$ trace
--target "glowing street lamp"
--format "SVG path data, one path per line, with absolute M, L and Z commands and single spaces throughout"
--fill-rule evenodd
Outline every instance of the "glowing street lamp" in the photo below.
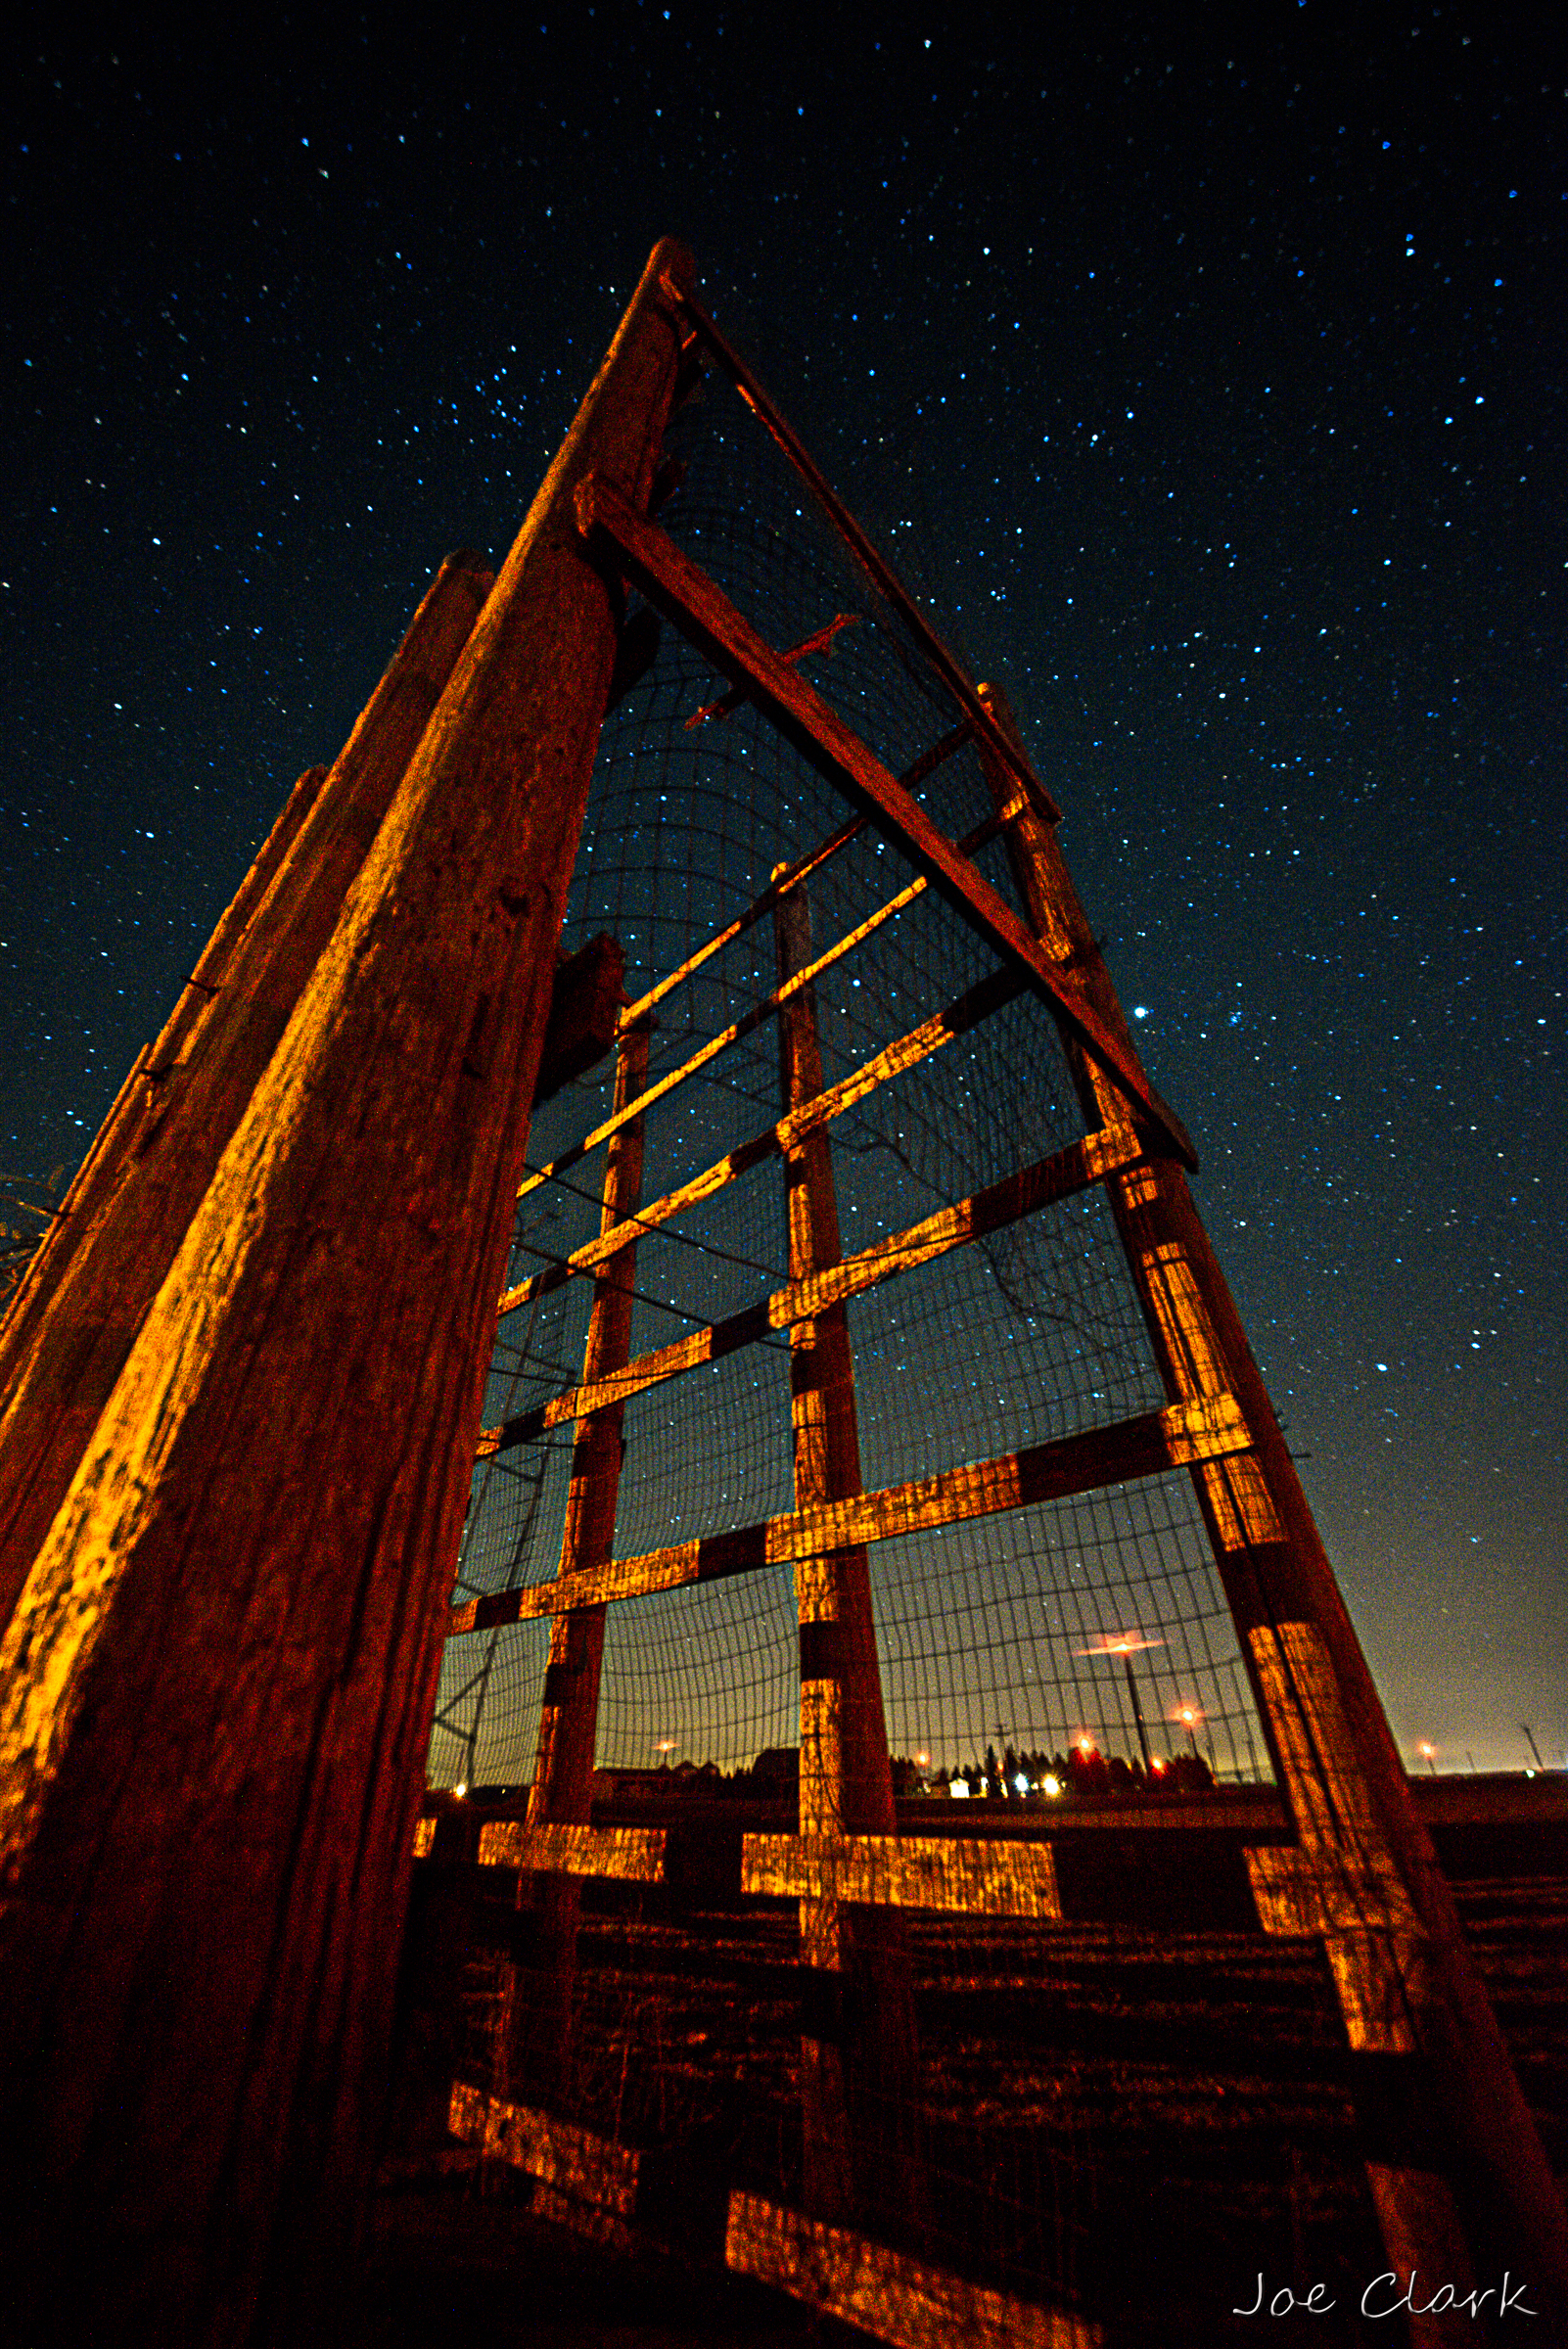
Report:
M 1418 1743 L 1417 1750 L 1420 1756 L 1428 1761 L 1432 1774 L 1436 1776 L 1436 1747 L 1429 1741 L 1423 1740 Z

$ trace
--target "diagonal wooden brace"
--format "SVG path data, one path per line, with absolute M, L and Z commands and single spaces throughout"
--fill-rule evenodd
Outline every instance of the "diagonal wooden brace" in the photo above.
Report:
M 795 748 L 867 812 L 1071 1025 L 1179 1161 L 1195 1168 L 1194 1146 L 1177 1117 L 1158 1095 L 1131 1052 L 980 873 L 818 694 L 764 642 L 715 585 L 657 525 L 646 523 L 610 481 L 597 477 L 580 484 L 576 496 L 579 528 L 722 672 L 744 685 Z

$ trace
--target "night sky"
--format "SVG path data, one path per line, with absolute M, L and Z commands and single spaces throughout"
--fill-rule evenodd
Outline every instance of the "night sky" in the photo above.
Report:
M 1192 11 L 1012 10 L 721 11 L 649 2 L 517 17 L 506 31 L 308 34 L 284 19 L 208 48 L 39 31 L 14 46 L 3 119 L 4 697 L 0 709 L 0 1154 L 11 1176 L 74 1167 L 140 1045 L 152 1037 L 299 770 L 334 757 L 441 555 L 465 543 L 502 555 L 659 234 L 690 242 L 705 295 L 842 489 L 886 534 L 975 671 L 1005 683 L 1065 821 L 1062 838 L 1156 1081 L 1198 1141 L 1201 1203 L 1275 1395 L 1400 1739 L 1433 1741 L 1442 1768 L 1515 1766 L 1567 1742 L 1562 1244 L 1549 1169 L 1563 1158 L 1563 253 L 1568 214 L 1568 66 L 1542 13 L 1266 6 L 1245 35 L 1192 29 Z

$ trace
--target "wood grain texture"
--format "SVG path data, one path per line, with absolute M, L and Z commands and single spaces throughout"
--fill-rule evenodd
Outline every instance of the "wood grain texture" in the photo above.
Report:
M 927 883 L 918 879 L 816 957 L 809 970 L 796 975 L 705 1042 L 674 1069 L 666 1073 L 652 1085 L 613 1110 L 611 1115 L 569 1149 L 531 1174 L 520 1188 L 520 1199 L 577 1164 L 597 1147 L 702 1071 L 732 1046 L 753 1034 L 818 976 L 856 949 L 886 922 L 894 918 L 924 892 Z
M 577 1248 L 567 1261 L 502 1293 L 496 1311 L 503 1315 L 589 1270 L 641 1233 L 659 1227 L 763 1163 L 794 1148 L 806 1134 L 832 1122 L 876 1089 L 939 1050 L 1015 997 L 1024 984 L 1012 971 L 998 971 L 965 991 L 964 995 L 893 1043 L 850 1075 L 690 1179 L 640 1209 L 633 1224 L 605 1232 Z
M 604 1632 L 603 1610 L 562 1612 L 553 1624 L 527 1815 L 530 1825 L 588 1821 Z M 580 1420 L 575 1436 L 558 1574 L 565 1581 L 602 1571 L 612 1560 L 623 1455 L 623 1409 L 614 1404 L 603 1412 Z M 623 1366 L 628 1353 L 635 1267 L 634 1235 L 596 1267 L 583 1360 L 584 1380 L 592 1383 Z M 617 1129 L 608 1154 L 601 1211 L 601 1231 L 630 1231 L 642 1182 L 643 1128 L 640 1117 Z M 645 1025 L 621 1036 L 615 1089 L 618 1106 L 638 1095 L 646 1079 L 649 1036 Z
M 1486 2185 L 1478 2207 L 1507 2212 L 1509 2228 L 1559 2305 L 1568 2309 L 1568 2214 L 1469 1952 L 1429 1834 L 1414 1808 L 1397 1746 L 1246 1332 L 1179 1165 L 1151 1154 L 1151 1164 L 1109 1180 L 1107 1193 L 1168 1392 L 1178 1398 L 1212 1380 L 1232 1396 L 1252 1441 L 1233 1462 L 1194 1464 L 1194 1483 L 1273 1760 L 1286 1789 L 1305 1853 L 1366 1867 L 1379 1885 L 1397 1877 L 1419 1924 L 1420 1942 L 1393 1934 L 1378 1983 L 1407 1964 L 1401 1996 L 1465 2162 Z M 1069 964 L 1108 1029 L 1131 1046 L 1122 1007 L 1053 831 L 1027 806 L 1008 826 L 1008 850 L 1032 924 L 1046 952 Z M 1349 1944 L 1326 1943 L 1351 2030 L 1385 2002 Z M 1114 1082 L 1079 1038 L 1063 1032 L 1088 1123 L 1107 1116 Z M 1272 1681 L 1265 1666 L 1273 1636 L 1293 1634 L 1310 1696 L 1304 1705 L 1288 1651 Z M 1428 2272 L 1463 2262 L 1465 2246 L 1452 2231 L 1427 2243 Z M 1012 771 L 988 761 L 988 777 L 997 806 L 1012 792 Z M 1012 727 L 1004 697 L 981 687 L 1000 725 Z M 1327 1817 L 1343 1818 L 1347 1832 L 1323 1842 Z
M 1002 954 L 1034 983 L 1090 1047 L 1181 1162 L 1196 1165 L 1190 1139 L 1175 1115 L 1154 1091 L 1134 1055 L 995 892 L 814 690 L 772 651 L 720 592 L 661 530 L 630 510 L 610 484 L 589 480 L 577 494 L 579 521 L 590 540 L 611 547 L 638 587 L 725 673 L 749 686 L 753 697 L 799 753 L 869 813 Z
M 666 1829 L 637 1827 L 596 1827 L 586 1824 L 530 1824 L 521 1820 L 486 1821 L 480 1831 L 479 1854 L 480 1865 L 501 1866 L 512 1870 L 654 1883 L 663 1879 L 667 1837 Z
M 814 1836 L 804 1832 L 798 1836 L 747 1834 L 742 1845 L 742 1891 L 750 1894 L 831 1900 L 952 1912 L 1057 1920 L 1062 1914 L 1053 1856 L 1049 1844 L 938 1837 L 861 1836 Z
M 1010 1510 L 1243 1451 L 1251 1440 L 1230 1398 L 1203 1399 L 845 1500 L 781 1515 L 755 1525 L 613 1562 L 597 1573 L 472 1600 L 449 1611 L 447 1636 L 538 1617 L 575 1605 L 590 1606 L 826 1553 L 853 1542 L 874 1542 Z
M 198 969 L 215 992 L 187 989 L 116 1121 L 116 1139 L 105 1153 L 90 1225 L 63 1268 L 12 1377 L 0 1429 L 0 1622 L 9 1616 L 128 1356 L 132 1343 L 343 911 L 346 897 L 449 676 L 491 581 L 477 557 L 462 556 L 444 564 L 334 767 L 316 789 L 299 788 Z
M 539 1710 L 535 1758 L 528 1798 L 527 1826 L 536 1835 L 565 1837 L 559 1849 L 583 1851 L 587 1827 L 605 1632 L 605 1608 L 563 1611 L 553 1619 Z M 498 2051 L 498 2089 L 557 2103 L 568 2091 L 574 2052 L 574 2001 L 578 1916 L 576 1870 L 540 1871 L 519 1895 L 530 1900 L 535 1919 L 535 1949 L 527 1975 L 515 1971 Z M 622 1405 L 578 1421 L 575 1434 L 558 1573 L 565 1581 L 601 1569 L 612 1559 L 623 1449 Z M 592 1381 L 621 1368 L 628 1358 L 636 1245 L 630 1240 L 597 1266 L 583 1358 L 583 1379 Z M 601 1207 L 600 1230 L 626 1229 L 640 1198 L 644 1130 L 640 1115 L 620 1126 L 609 1142 Z M 621 1035 L 617 1054 L 614 1105 L 623 1109 L 646 1087 L 649 1030 L 646 1021 Z
M 843 2228 L 828 2225 L 738 2191 L 730 2196 L 725 2253 L 727 2265 L 900 2349 L 1097 2349 L 1104 2336 L 1100 2326 L 1067 2312 L 1028 2303 L 924 2264 Z
M 274 877 L 327 779 L 328 769 L 317 765 L 301 774 L 196 965 L 158 1039 L 140 1053 L 69 1188 L 45 1237 L 0 1320 L 0 1394 L 6 1396 L 66 1268 L 91 1234 L 121 1174 L 123 1159 L 147 1114 L 148 1092 L 193 1046 L 193 1031 L 208 1019 L 213 1001 L 233 976 L 244 943 Z M 0 1621 L 9 1610 L 0 1598 Z
M 84 2208 L 116 2289 L 115 2338 L 228 2345 L 252 2335 L 258 2306 L 278 2334 L 341 2276 L 384 2075 L 394 1965 L 439 1662 L 441 1612 L 456 1557 L 563 910 L 617 640 L 615 595 L 584 560 L 569 502 L 576 478 L 608 465 L 635 502 L 647 495 L 678 360 L 678 333 L 656 289 L 679 249 L 661 248 L 391 801 L 339 917 L 191 1221 L 29 1576 L 0 1658 L 0 2142 L 10 2148 L 0 2221 L 32 2242 L 31 2273 L 65 2291 Z
M 1049 1203 L 1075 1194 L 1122 1166 L 1137 1163 L 1143 1148 L 1130 1128 L 1108 1128 L 1044 1159 L 815 1274 L 781 1288 L 760 1303 L 629 1362 L 624 1368 L 590 1385 L 577 1386 L 481 1436 L 481 1457 L 537 1438 L 551 1429 L 728 1354 L 999 1229 Z
M 638 2152 L 574 2126 L 546 2112 L 513 2103 L 460 2083 L 453 2086 L 448 2117 L 451 2134 L 575 2199 L 627 2219 L 634 2213 L 639 2168 Z

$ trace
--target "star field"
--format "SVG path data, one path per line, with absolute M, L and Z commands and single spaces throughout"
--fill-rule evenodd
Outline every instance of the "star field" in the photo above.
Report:
M 325 39 L 284 19 L 178 53 L 140 33 L 97 46 L 43 29 L 19 47 L 3 119 L 0 381 L 12 490 L 4 561 L 0 1145 L 8 1174 L 75 1164 L 301 768 L 333 758 L 440 556 L 463 543 L 503 554 L 659 233 L 690 242 L 708 301 L 977 671 L 1004 683 L 1064 819 L 1063 841 L 1155 1079 L 1198 1140 L 1199 1192 L 1402 1740 L 1432 1739 L 1444 1767 L 1520 1764 L 1527 1721 L 1549 1760 L 1564 1749 L 1563 1277 L 1551 1174 L 1563 1141 L 1562 317 L 1568 69 L 1545 31 L 1455 5 L 1360 17 L 1313 4 L 1262 13 L 1244 37 L 1132 11 L 987 12 L 669 9 L 617 3 L 392 44 L 369 24 Z

